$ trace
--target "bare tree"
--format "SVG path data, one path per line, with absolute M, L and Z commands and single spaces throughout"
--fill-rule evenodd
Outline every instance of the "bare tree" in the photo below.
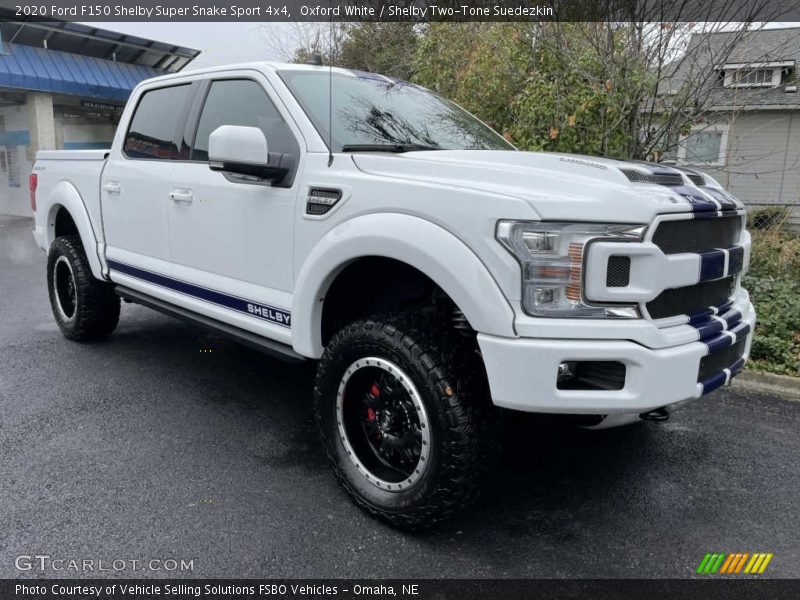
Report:
M 305 62 L 314 54 L 319 54 L 325 64 L 337 64 L 343 42 L 347 35 L 348 23 L 328 22 L 291 22 L 278 33 L 271 27 L 267 25 L 262 25 L 259 30 L 259 34 L 266 47 L 282 60 L 288 62 Z
M 629 146 L 623 154 L 636 158 L 659 159 L 674 152 L 679 141 L 695 124 L 715 121 L 721 111 L 732 120 L 744 104 L 735 102 L 721 107 L 720 66 L 733 62 L 731 58 L 747 41 L 750 36 L 787 9 L 786 3 L 777 4 L 769 0 L 751 0 L 746 3 L 693 2 L 689 0 L 644 0 L 626 5 L 629 11 L 620 13 L 616 5 L 608 7 L 602 18 L 592 23 L 555 22 L 535 25 L 535 45 L 549 48 L 562 59 L 565 69 L 575 70 L 587 80 L 599 81 L 611 91 L 613 85 L 614 110 L 604 115 L 601 129 L 606 137 L 623 129 L 626 133 Z M 750 49 L 748 62 L 754 63 L 780 54 L 791 42 L 784 40 L 776 47 Z M 595 60 L 585 61 L 587 48 Z M 604 139 L 600 146 L 607 149 L 612 145 Z M 748 92 L 748 98 L 764 90 Z

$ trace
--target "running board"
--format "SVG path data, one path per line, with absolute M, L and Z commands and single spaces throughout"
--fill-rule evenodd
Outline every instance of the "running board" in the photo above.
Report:
M 306 358 L 298 354 L 289 346 L 217 320 L 191 311 L 152 297 L 135 290 L 117 284 L 114 291 L 122 298 L 130 302 L 142 305 L 168 315 L 205 328 L 239 343 L 288 362 L 304 362 Z

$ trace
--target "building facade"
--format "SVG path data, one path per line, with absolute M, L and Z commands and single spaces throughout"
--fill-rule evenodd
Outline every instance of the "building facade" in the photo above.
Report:
M 706 106 L 688 134 L 682 138 L 668 158 L 678 164 L 697 168 L 710 174 L 752 209 L 778 205 L 789 208 L 791 224 L 800 227 L 800 95 L 797 83 L 797 70 L 800 59 L 800 27 L 789 28 L 754 30 L 743 35 L 729 32 L 695 35 L 690 44 L 691 63 L 680 66 L 671 84 L 675 88 L 701 80 L 710 88 L 702 94 Z
M 181 69 L 198 55 L 199 51 L 75 23 L 57 22 L 0 22 L 1 47 L 0 52 L 0 214 L 30 216 L 28 179 L 37 151 L 57 149 L 94 149 L 110 147 L 121 112 L 132 89 L 142 80 Z

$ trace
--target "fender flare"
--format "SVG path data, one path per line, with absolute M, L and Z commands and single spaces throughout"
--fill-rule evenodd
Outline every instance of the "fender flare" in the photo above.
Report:
M 505 337 L 515 337 L 513 310 L 488 270 L 475 253 L 459 239 L 441 227 L 418 217 L 395 213 L 381 213 L 356 217 L 337 226 L 320 239 L 303 263 L 296 281 L 292 310 L 293 318 L 293 347 L 298 354 L 319 359 L 323 351 L 321 327 L 324 300 L 328 290 L 339 273 L 354 260 L 370 256 L 384 257 L 400 261 L 422 272 L 438 285 L 458 306 L 474 329 L 480 332 Z
M 66 181 L 61 181 L 53 187 L 48 196 L 47 203 L 49 207 L 46 219 L 45 236 L 45 244 L 48 251 L 55 239 L 55 229 L 57 212 L 63 207 L 69 213 L 78 230 L 93 276 L 98 279 L 104 279 L 103 272 L 103 266 L 100 260 L 98 249 L 98 241 L 90 217 L 79 192 L 72 184 Z

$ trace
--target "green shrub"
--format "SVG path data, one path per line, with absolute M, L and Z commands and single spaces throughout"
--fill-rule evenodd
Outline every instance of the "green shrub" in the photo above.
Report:
M 757 312 L 757 324 L 751 352 L 750 367 L 756 370 L 789 375 L 800 376 L 800 236 L 787 231 L 783 226 L 785 211 L 782 218 L 776 220 L 771 227 L 763 229 L 755 228 L 751 230 L 753 241 L 750 269 L 744 280 L 744 285 L 749 291 Z M 776 211 L 768 209 L 771 216 L 775 217 Z M 755 216 L 766 211 L 756 211 Z
M 800 375 L 800 282 L 791 280 L 768 277 L 758 277 L 747 275 L 744 283 L 750 292 L 757 311 L 757 324 L 751 352 L 752 367 L 759 370 L 796 376 Z

